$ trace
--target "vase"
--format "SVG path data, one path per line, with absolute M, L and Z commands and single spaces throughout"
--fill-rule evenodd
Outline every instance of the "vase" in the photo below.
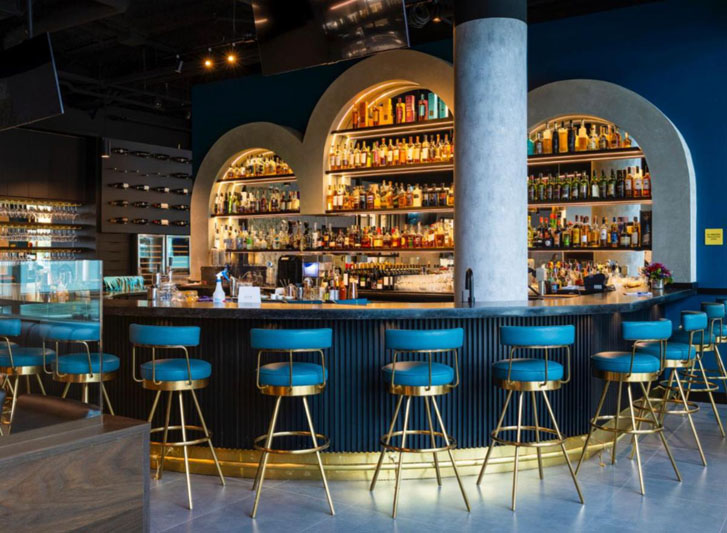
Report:
M 652 290 L 659 291 L 664 289 L 664 280 L 662 279 L 654 279 L 650 281 L 651 287 Z

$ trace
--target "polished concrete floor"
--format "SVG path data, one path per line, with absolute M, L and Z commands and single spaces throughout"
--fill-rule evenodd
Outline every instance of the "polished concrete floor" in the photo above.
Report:
M 477 487 L 473 476 L 463 478 L 473 511 L 466 513 L 455 479 L 447 477 L 440 489 L 434 480 L 403 481 L 397 520 L 390 518 L 394 482 L 380 482 L 375 492 L 370 493 L 366 482 L 331 482 L 331 488 L 337 516 L 329 516 L 324 493 L 319 481 L 266 481 L 257 519 L 249 518 L 254 496 L 249 479 L 228 478 L 227 486 L 223 488 L 215 476 L 193 476 L 194 511 L 186 510 L 186 488 L 183 474 L 168 472 L 161 481 L 152 481 L 151 516 L 153 532 L 312 531 L 378 532 L 471 531 L 609 531 L 712 532 L 727 531 L 727 439 L 721 439 L 710 409 L 705 404 L 695 418 L 709 465 L 705 468 L 701 465 L 687 421 L 672 417 L 668 421 L 669 440 L 683 478 L 681 483 L 676 482 L 673 470 L 657 438 L 652 435 L 641 439 L 647 496 L 639 495 L 636 463 L 628 459 L 629 446 L 621 443 L 615 466 L 611 465 L 605 452 L 602 457 L 605 465 L 596 456 L 585 462 L 579 474 L 586 502 L 581 506 L 565 465 L 545 469 L 545 480 L 539 481 L 536 469 L 520 473 L 517 512 L 509 511 L 512 474 L 487 475 L 481 487 Z M 727 421 L 727 406 L 720 406 L 722 418 Z

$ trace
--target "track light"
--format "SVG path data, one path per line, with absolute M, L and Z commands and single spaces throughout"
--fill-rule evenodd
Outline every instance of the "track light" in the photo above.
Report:
M 205 67 L 205 68 L 209 69 L 213 68 L 214 64 L 213 60 L 210 58 L 206 58 L 203 63 Z
M 107 139 L 103 139 L 102 142 L 101 158 L 106 159 L 110 158 L 111 157 L 110 144 L 109 140 Z
M 233 65 L 237 62 L 237 57 L 233 52 L 229 52 L 226 58 L 228 64 Z

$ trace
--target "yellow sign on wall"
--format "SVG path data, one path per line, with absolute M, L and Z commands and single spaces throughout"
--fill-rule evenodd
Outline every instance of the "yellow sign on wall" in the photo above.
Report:
M 723 245 L 723 228 L 714 228 L 712 229 L 705 229 L 705 245 Z

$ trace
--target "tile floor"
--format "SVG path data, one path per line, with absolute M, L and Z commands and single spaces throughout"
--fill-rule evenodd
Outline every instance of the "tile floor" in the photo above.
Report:
M 312 532 L 343 531 L 348 532 L 495 531 L 533 531 L 550 530 L 608 532 L 651 531 L 688 533 L 727 532 L 727 439 L 721 439 L 710 409 L 704 404 L 695 419 L 709 465 L 705 468 L 701 466 L 687 422 L 672 417 L 667 423 L 670 443 L 683 478 L 683 483 L 676 482 L 672 468 L 656 437 L 641 438 L 647 496 L 639 495 L 635 461 L 628 461 L 629 446 L 621 445 L 615 466 L 600 466 L 597 456 L 585 462 L 578 474 L 587 504 L 580 504 L 565 465 L 546 469 L 543 482 L 538 479 L 536 469 L 520 473 L 517 513 L 510 512 L 511 473 L 487 475 L 482 486 L 477 488 L 474 476 L 463 478 L 472 507 L 472 513 L 466 513 L 455 479 L 447 477 L 440 489 L 434 480 L 416 481 L 404 480 L 397 520 L 390 517 L 394 482 L 381 481 L 373 494 L 365 482 L 330 482 L 337 516 L 330 517 L 320 481 L 266 481 L 257 519 L 249 518 L 254 496 L 249 479 L 229 478 L 226 488 L 220 487 L 217 477 L 193 475 L 194 511 L 186 510 L 186 488 L 183 474 L 167 472 L 161 481 L 152 480 L 151 503 L 151 532 Z M 723 419 L 727 420 L 726 405 L 720 407 Z

